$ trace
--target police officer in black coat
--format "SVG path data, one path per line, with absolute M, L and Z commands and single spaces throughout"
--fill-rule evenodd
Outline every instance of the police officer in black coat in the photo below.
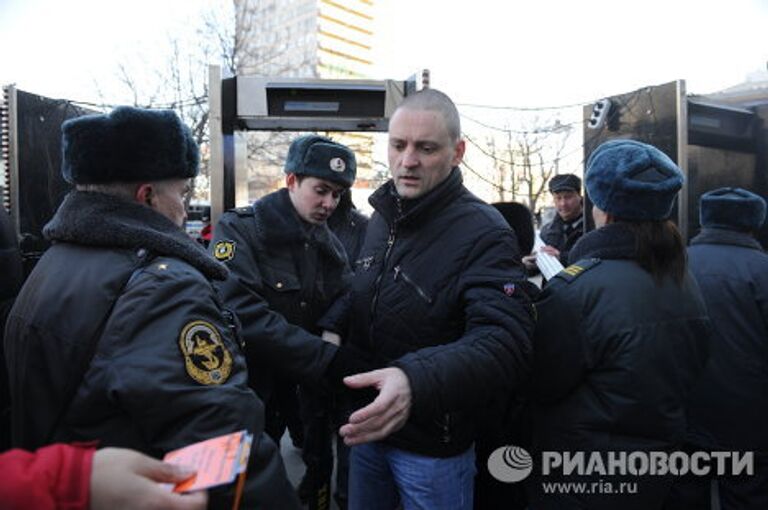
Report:
M 680 170 L 665 154 L 652 146 L 631 140 L 613 140 L 600 145 L 589 158 L 586 173 L 586 189 L 594 205 L 595 230 L 583 236 L 570 253 L 575 262 L 552 279 L 537 302 L 538 319 L 534 343 L 534 448 L 537 453 L 582 452 L 585 456 L 609 452 L 670 451 L 681 447 L 685 433 L 685 402 L 707 359 L 710 325 L 701 295 L 686 267 L 684 244 L 675 226 L 667 219 L 684 178 Z M 648 510 L 661 509 L 672 479 L 662 476 L 646 478 L 600 477 L 600 470 L 569 475 L 556 467 L 547 477 L 538 472 L 531 484 L 531 509 L 627 509 Z M 614 494 L 576 490 L 546 491 L 546 482 L 607 482 L 616 485 Z M 619 494 L 620 482 L 637 482 L 636 493 Z
M 764 427 L 768 420 L 768 256 L 753 235 L 766 221 L 766 202 L 761 196 L 740 188 L 721 188 L 702 194 L 700 201 L 701 232 L 691 240 L 688 252 L 690 268 L 699 285 L 713 323 L 714 333 L 710 357 L 702 377 L 696 385 L 688 406 L 688 450 L 693 451 L 725 451 L 754 452 L 754 473 L 735 476 L 731 473 L 723 473 L 721 477 L 713 470 L 706 476 L 688 476 L 677 480 L 667 506 L 671 510 L 709 509 L 711 505 L 710 481 L 717 478 L 719 509 L 753 510 L 768 508 L 768 436 Z
M 247 385 L 247 372 L 234 322 L 229 320 L 211 283 L 226 277 L 227 268 L 212 258 L 181 229 L 186 217 L 185 198 L 190 189 L 188 180 L 198 174 L 198 147 L 176 113 L 121 107 L 108 114 L 72 119 L 63 125 L 63 176 L 77 187 L 66 198 L 43 232 L 53 243 L 27 279 L 10 314 L 5 333 L 13 411 L 13 444 L 32 450 L 53 441 L 98 441 L 101 446 L 128 447 L 158 457 L 169 451 L 222 434 L 245 430 L 254 435 L 242 502 L 243 508 L 300 508 L 274 442 L 264 433 L 263 406 Z M 233 486 L 211 491 L 211 508 L 232 508 Z
M 333 462 L 329 418 L 330 402 L 315 390 L 325 374 L 338 382 L 341 374 L 354 373 L 355 367 L 339 369 L 348 350 L 322 340 L 319 323 L 329 308 L 347 292 L 351 273 L 343 245 L 328 227 L 327 221 L 337 206 L 342 193 L 353 184 L 356 173 L 356 158 L 348 147 L 321 136 L 305 135 L 292 141 L 285 164 L 286 187 L 257 200 L 253 205 L 225 213 L 214 231 L 213 254 L 230 268 L 232 275 L 220 285 L 226 304 L 234 311 L 242 323 L 248 361 L 254 375 L 251 379 L 252 386 L 267 403 L 268 415 L 278 418 L 296 382 L 306 383 L 302 388 L 302 416 L 305 426 L 303 456 L 307 469 L 300 493 L 313 509 L 326 507 L 330 500 L 330 479 Z M 274 439 L 278 442 L 284 426 L 271 426 Z

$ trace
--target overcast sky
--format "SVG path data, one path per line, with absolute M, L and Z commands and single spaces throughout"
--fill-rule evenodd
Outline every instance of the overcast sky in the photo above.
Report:
M 375 78 L 404 78 L 424 67 L 432 70 L 432 85 L 449 93 L 457 102 L 517 106 L 549 106 L 590 101 L 594 99 L 676 79 L 687 79 L 689 93 L 706 93 L 741 82 L 748 73 L 764 69 L 768 54 L 768 0 L 641 0 L 544 0 L 447 2 L 438 0 L 376 0 L 377 42 Z M 0 45 L 3 49 L 0 84 L 15 83 L 22 89 L 45 95 L 98 102 L 97 89 L 107 87 L 117 61 L 134 58 L 137 53 L 149 62 L 166 45 L 170 35 L 182 33 L 195 23 L 203 6 L 217 5 L 218 0 L 64 0 L 0 0 Z

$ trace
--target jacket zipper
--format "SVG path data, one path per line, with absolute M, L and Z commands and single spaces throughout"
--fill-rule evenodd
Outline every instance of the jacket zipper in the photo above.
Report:
M 445 416 L 445 420 L 442 426 L 443 430 L 442 441 L 444 443 L 450 443 L 451 439 L 450 428 L 450 414 L 446 412 Z
M 389 236 L 387 242 L 387 246 L 381 266 L 382 268 L 374 283 L 374 293 L 371 301 L 369 325 L 369 343 L 372 350 L 374 349 L 373 340 L 373 319 L 378 300 L 382 280 L 385 272 L 386 272 L 387 262 L 391 254 L 396 238 L 396 229 L 394 224 L 390 227 Z
M 431 305 L 432 303 L 432 298 L 415 282 L 404 272 L 402 270 L 401 265 L 394 266 L 394 280 L 397 281 L 399 275 L 404 281 L 414 288 L 421 298 Z

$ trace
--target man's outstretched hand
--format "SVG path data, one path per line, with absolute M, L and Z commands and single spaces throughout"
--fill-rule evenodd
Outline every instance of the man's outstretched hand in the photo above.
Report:
M 405 373 L 400 368 L 391 367 L 358 374 L 344 378 L 344 383 L 349 387 L 355 389 L 370 387 L 377 389 L 379 393 L 375 400 L 368 405 L 354 412 L 350 417 L 348 423 L 341 427 L 339 432 L 346 444 L 351 446 L 382 439 L 403 427 L 409 417 L 412 403 L 410 383 Z

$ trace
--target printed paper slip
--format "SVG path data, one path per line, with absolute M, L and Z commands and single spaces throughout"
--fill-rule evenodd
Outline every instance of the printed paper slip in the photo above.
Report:
M 197 471 L 195 476 L 175 486 L 174 492 L 190 492 L 204 489 L 233 482 L 238 475 L 245 472 L 251 447 L 253 436 L 244 430 L 210 439 L 167 453 L 163 460 L 170 463 L 194 467 Z

